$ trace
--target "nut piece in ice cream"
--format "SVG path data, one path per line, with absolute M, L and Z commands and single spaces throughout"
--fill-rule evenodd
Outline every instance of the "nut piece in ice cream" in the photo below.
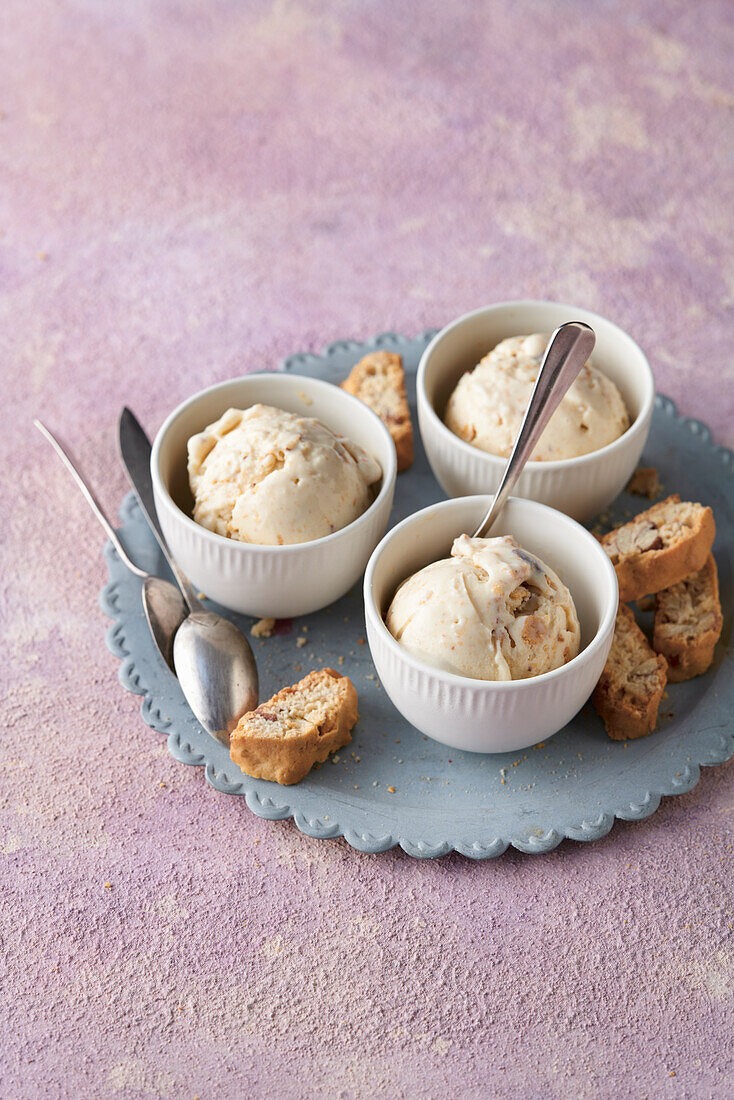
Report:
M 386 626 L 401 645 L 416 658 L 432 666 L 455 674 L 482 680 L 503 681 L 533 677 L 562 666 L 578 654 L 580 630 L 572 595 L 555 573 L 538 559 L 521 548 L 512 536 L 483 539 L 463 535 L 454 541 L 450 558 L 430 564 L 406 580 L 396 591 L 386 617 Z
M 448 401 L 445 417 L 446 426 L 463 440 L 484 451 L 499 456 L 509 456 L 520 428 L 549 339 L 546 334 L 506 338 L 460 379 Z M 629 417 L 623 400 L 615 384 L 588 360 L 551 418 L 530 458 L 547 461 L 576 457 L 595 451 L 619 438 L 629 428 Z
M 300 543 L 324 537 L 350 524 L 368 508 L 374 497 L 373 488 L 383 475 L 379 463 L 357 444 L 337 434 L 316 419 L 303 417 L 258 403 L 244 411 L 232 408 L 188 442 L 188 475 L 195 502 L 194 520 L 211 531 L 243 542 L 274 546 Z

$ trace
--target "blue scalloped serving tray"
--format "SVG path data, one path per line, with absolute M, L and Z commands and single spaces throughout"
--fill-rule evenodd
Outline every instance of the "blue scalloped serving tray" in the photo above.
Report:
M 670 399 L 658 397 L 644 463 L 657 466 L 665 487 L 713 506 L 719 528 L 715 548 L 726 620 L 714 667 L 702 678 L 669 687 L 658 731 L 643 741 L 611 742 L 590 705 L 548 743 L 514 754 L 481 756 L 452 750 L 421 737 L 395 710 L 378 682 L 366 643 L 360 585 L 330 608 L 301 620 L 280 622 L 273 637 L 254 642 L 263 699 L 317 667 L 332 666 L 350 675 L 358 691 L 360 716 L 351 744 L 296 786 L 284 787 L 244 775 L 230 760 L 225 749 L 205 733 L 188 708 L 176 680 L 157 654 L 142 612 L 140 580 L 124 567 L 109 543 L 104 549 L 111 577 L 101 594 L 101 607 L 114 621 L 107 634 L 108 648 L 121 659 L 120 680 L 126 689 L 144 696 L 141 713 L 150 727 L 167 735 L 170 754 L 183 763 L 204 766 L 207 781 L 219 791 L 242 796 L 253 813 L 268 819 L 292 818 L 301 831 L 314 838 L 344 837 L 354 848 L 375 854 L 398 845 L 414 857 L 437 857 L 455 850 L 477 859 L 499 856 L 509 845 L 530 854 L 551 851 L 564 837 L 591 841 L 609 833 L 615 818 L 638 820 L 653 814 L 662 796 L 689 792 L 699 780 L 700 766 L 721 763 L 734 754 L 734 680 L 728 642 L 731 633 L 734 454 L 712 444 L 710 432 L 701 422 L 678 417 Z M 331 345 L 322 355 L 298 354 L 285 361 L 281 369 L 340 382 L 360 357 L 375 347 L 398 350 L 403 355 L 412 401 L 418 360 L 432 333 L 413 339 L 386 333 L 364 344 L 348 341 Z M 418 440 L 412 470 L 399 477 L 391 523 L 442 497 Z M 132 494 L 122 504 L 120 536 L 139 566 L 165 576 L 165 565 Z M 611 510 L 612 519 L 624 519 L 645 507 L 645 502 L 622 493 Z M 253 620 L 232 616 L 247 633 Z

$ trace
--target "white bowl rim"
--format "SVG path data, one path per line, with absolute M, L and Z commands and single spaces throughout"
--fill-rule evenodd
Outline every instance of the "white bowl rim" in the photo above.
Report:
M 185 523 L 206 541 L 232 548 L 237 553 L 284 554 L 302 552 L 311 547 L 324 545 L 365 523 L 390 492 L 397 474 L 397 457 L 392 437 L 382 420 L 363 402 L 332 383 L 305 375 L 272 371 L 260 371 L 225 380 L 199 391 L 176 406 L 166 418 L 156 434 L 152 447 L 151 458 L 151 471 L 154 487 L 166 502 Z M 295 380 L 307 383 L 324 392 L 338 390 L 342 398 L 357 405 L 360 413 L 377 425 L 390 444 L 388 450 L 388 470 L 383 470 L 380 490 L 366 510 L 353 521 L 340 529 L 317 539 L 279 546 L 244 542 L 223 536 L 204 527 L 186 514 L 175 501 L 164 484 L 159 470 L 160 454 L 164 439 L 176 419 L 203 398 L 235 383 L 246 381 L 250 379 L 275 379 L 278 386 L 282 380 Z
M 615 622 L 618 606 L 618 583 L 613 565 L 598 541 L 580 524 L 564 513 L 547 505 L 524 498 L 511 497 L 508 501 L 544 513 L 551 513 L 569 527 L 575 537 L 580 535 L 600 561 L 600 584 L 604 575 L 608 591 L 603 615 L 594 637 L 572 660 L 557 668 L 533 677 L 507 681 L 488 681 L 444 671 L 416 658 L 397 642 L 388 629 L 375 603 L 372 593 L 372 581 L 377 561 L 384 547 L 395 534 L 421 517 L 471 501 L 482 501 L 489 504 L 492 494 L 452 498 L 438 502 L 410 515 L 386 533 L 371 555 L 364 575 L 364 597 L 366 616 L 373 620 L 394 655 L 418 671 L 430 674 L 442 682 L 455 686 L 469 686 L 476 690 L 503 691 L 530 689 L 535 685 L 549 682 L 572 671 L 577 671 L 582 663 L 587 663 L 604 643 Z
M 525 464 L 528 468 L 553 471 L 584 463 L 622 448 L 639 426 L 647 421 L 655 400 L 654 376 L 644 351 L 628 333 L 614 322 L 595 311 L 550 300 L 534 299 L 520 299 L 494 303 L 471 311 L 457 318 L 442 328 L 431 340 L 421 355 L 417 375 L 417 389 L 419 402 L 423 397 L 429 418 L 438 426 L 439 431 L 465 453 L 486 461 L 489 465 L 504 466 L 508 457 L 494 455 L 468 443 L 452 432 L 440 418 L 425 391 L 424 382 L 428 359 L 438 341 L 449 332 L 476 316 L 500 309 L 509 308 L 551 306 L 569 311 L 569 320 L 586 318 L 590 321 L 600 321 L 615 330 L 638 353 L 645 368 L 646 393 L 639 412 L 628 428 L 621 436 L 602 447 L 583 455 L 553 460 L 530 460 Z

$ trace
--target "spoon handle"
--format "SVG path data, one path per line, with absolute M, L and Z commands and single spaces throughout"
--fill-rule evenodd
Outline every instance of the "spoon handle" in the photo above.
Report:
M 131 572 L 143 579 L 149 575 L 131 560 L 91 488 L 75 465 L 71 458 L 59 441 L 39 419 L 35 418 L 33 422 L 36 427 L 52 446 L 63 463 L 66 466 L 119 556 Z
M 588 359 L 595 344 L 595 335 L 592 329 L 582 322 L 572 321 L 559 326 L 552 335 L 545 352 L 522 424 L 499 487 L 489 508 L 473 537 L 487 537 L 554 411 Z
M 120 452 L 123 464 L 144 515 L 176 580 L 178 585 L 191 612 L 202 611 L 203 607 L 190 582 L 177 565 L 170 552 L 158 520 L 154 497 L 150 468 L 151 444 L 142 426 L 129 408 L 124 407 L 120 416 L 118 427 L 118 436 Z

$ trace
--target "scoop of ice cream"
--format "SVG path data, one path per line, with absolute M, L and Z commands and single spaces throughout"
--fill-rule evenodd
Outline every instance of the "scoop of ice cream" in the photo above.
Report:
M 506 338 L 459 380 L 447 404 L 445 423 L 456 435 L 479 449 L 500 456 L 509 456 L 522 422 L 549 338 L 546 334 Z M 595 451 L 620 437 L 629 428 L 629 417 L 623 400 L 615 384 L 593 365 L 590 359 L 567 392 L 548 424 L 531 456 L 535 460 L 551 460 L 571 458 Z
M 232 409 L 188 441 L 188 475 L 195 502 L 194 520 L 209 530 L 241 541 L 264 545 L 283 545 L 311 541 L 341 529 L 363 514 L 374 496 L 370 488 L 383 476 L 379 463 L 355 443 L 333 432 L 317 419 L 303 417 L 258 403 L 245 411 Z
M 463 535 L 454 541 L 450 558 L 430 564 L 406 580 L 396 591 L 386 617 L 386 625 L 398 642 L 417 659 L 447 672 L 482 680 L 503 681 L 530 678 L 561 666 L 578 654 L 580 630 L 572 595 L 554 572 L 538 559 L 521 548 L 512 536 L 483 539 Z

